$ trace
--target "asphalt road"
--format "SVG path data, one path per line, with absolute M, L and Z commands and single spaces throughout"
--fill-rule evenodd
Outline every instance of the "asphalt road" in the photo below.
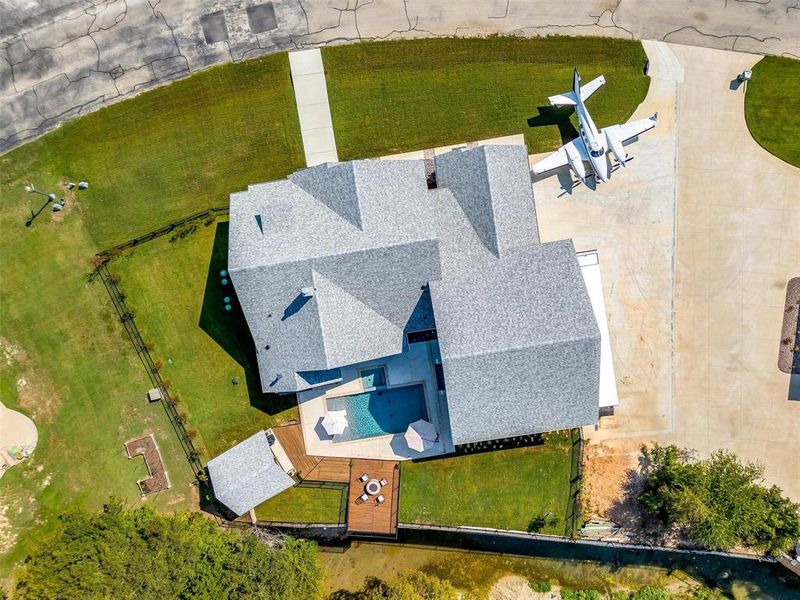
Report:
M 231 0 L 108 0 L 94 3 L 72 0 L 0 0 L 0 153 L 53 128 L 65 120 L 144 90 L 185 76 L 207 66 L 283 50 L 366 39 L 499 33 L 530 36 L 551 34 L 592 35 L 659 40 L 715 48 L 800 57 L 800 0 L 674 0 L 667 2 L 637 0 L 379 0 L 277 0 L 270 2 Z

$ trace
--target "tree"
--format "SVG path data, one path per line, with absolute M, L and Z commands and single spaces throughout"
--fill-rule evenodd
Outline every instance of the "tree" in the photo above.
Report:
M 709 548 L 727 549 L 740 544 L 773 553 L 790 549 L 800 535 L 800 506 L 783 497 L 779 487 L 763 487 L 763 467 L 753 463 L 743 463 L 732 453 L 722 450 L 714 453 L 706 460 L 696 460 L 691 454 L 672 445 L 663 447 L 656 444 L 651 447 L 641 447 L 645 462 L 645 487 L 638 499 L 643 507 L 666 524 L 686 528 L 690 539 Z
M 457 600 L 462 599 L 467 600 L 468 596 L 459 596 L 458 592 L 449 581 L 415 570 L 409 570 L 394 580 L 387 582 L 374 577 L 367 577 L 362 591 L 353 593 L 346 592 L 335 594 L 331 597 L 340 597 L 355 600 Z
M 317 597 L 322 576 L 316 544 L 286 538 L 282 549 L 271 549 L 252 536 L 219 530 L 215 522 L 198 513 L 160 515 L 148 506 L 125 512 L 120 502 L 113 500 L 98 514 L 75 511 L 60 515 L 56 530 L 32 543 L 17 581 L 16 597 L 21 599 L 34 598 L 135 598 L 224 599 L 251 598 L 291 600 Z
M 631 596 L 631 600 L 671 600 L 672 596 L 663 588 L 654 586 L 645 586 Z

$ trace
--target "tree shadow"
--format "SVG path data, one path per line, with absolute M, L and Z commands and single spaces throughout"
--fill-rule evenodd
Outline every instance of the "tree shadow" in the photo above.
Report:
M 562 144 L 566 144 L 579 136 L 578 132 L 572 122 L 570 118 L 575 112 L 573 106 L 564 106 L 560 107 L 548 106 L 539 106 L 537 109 L 539 114 L 527 120 L 528 126 L 533 128 L 542 127 L 557 126 L 560 134 Z
M 222 285 L 220 272 L 227 269 L 229 223 L 224 221 L 217 224 L 208 270 L 200 318 L 198 326 L 243 368 L 250 402 L 253 407 L 271 415 L 277 414 L 295 406 L 297 402 L 296 396 L 269 394 L 262 391 L 254 343 L 231 281 L 226 285 Z M 225 310 L 225 297 L 230 298 L 231 311 Z

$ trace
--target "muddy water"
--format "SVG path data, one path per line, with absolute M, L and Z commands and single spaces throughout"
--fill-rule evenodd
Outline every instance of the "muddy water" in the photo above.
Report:
M 505 575 L 515 574 L 533 581 L 547 581 L 575 589 L 592 588 L 608 592 L 622 589 L 635 590 L 646 585 L 659 585 L 676 592 L 685 591 L 703 584 L 720 589 L 733 598 L 785 599 L 800 598 L 800 589 L 782 580 L 782 571 L 773 565 L 751 561 L 735 561 L 732 565 L 712 557 L 704 557 L 699 562 L 696 557 L 684 555 L 669 563 L 662 557 L 655 557 L 649 552 L 642 552 L 637 563 L 635 551 L 625 551 L 621 560 L 618 549 L 608 553 L 607 561 L 596 557 L 582 560 L 560 556 L 536 557 L 435 548 L 430 546 L 354 542 L 345 550 L 322 552 L 322 561 L 327 573 L 325 584 L 327 593 L 342 590 L 354 591 L 361 587 L 365 577 L 392 578 L 409 569 L 418 569 L 450 580 L 458 588 L 485 598 L 493 583 Z

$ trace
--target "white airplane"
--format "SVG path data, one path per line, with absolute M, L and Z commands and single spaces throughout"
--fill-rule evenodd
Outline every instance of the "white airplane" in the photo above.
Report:
M 532 172 L 537 175 L 568 165 L 585 184 L 588 177 L 593 177 L 597 183 L 605 182 L 609 179 L 612 168 L 606 153 L 611 151 L 620 165 L 624 167 L 630 158 L 626 153 L 624 146 L 642 133 L 656 126 L 657 113 L 648 118 L 627 123 L 614 125 L 598 130 L 585 106 L 585 101 L 606 82 L 602 75 L 581 87 L 580 76 L 576 68 L 573 75 L 573 91 L 549 97 L 550 103 L 554 106 L 575 106 L 579 127 L 579 137 L 566 144 L 546 158 L 532 166 Z M 592 172 L 587 174 L 585 162 L 590 164 Z

